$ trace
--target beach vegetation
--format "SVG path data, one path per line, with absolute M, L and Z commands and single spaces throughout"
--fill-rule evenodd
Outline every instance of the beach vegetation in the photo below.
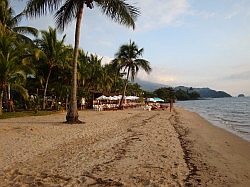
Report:
M 140 58 L 145 50 L 143 48 L 139 49 L 135 42 L 131 41 L 127 44 L 121 45 L 118 51 L 115 55 L 115 58 L 112 63 L 117 65 L 117 69 L 119 69 L 125 73 L 126 73 L 126 77 L 124 86 L 121 100 L 119 108 L 121 108 L 123 103 L 124 98 L 129 81 L 133 82 L 139 70 L 141 69 L 148 73 L 152 70 L 150 66 L 150 62 L 144 59 Z
M 20 22 L 21 24 L 22 19 L 25 15 L 25 13 L 24 11 L 16 15 L 15 16 L 15 12 L 12 7 L 9 6 L 9 1 L 7 0 L 1 0 L 0 5 L 0 28 L 3 33 L 3 34 L 7 35 L 11 33 L 16 35 L 18 41 L 32 43 L 32 41 L 27 35 L 35 36 L 35 38 L 38 34 L 38 30 L 36 28 L 27 26 L 19 26 Z
M 176 97 L 174 89 L 171 87 L 165 88 L 167 87 L 163 87 L 158 89 L 157 89 L 153 92 L 157 95 L 156 96 L 162 99 L 167 102 L 169 102 L 171 100 L 176 100 Z
M 41 52 L 39 54 L 37 66 L 37 71 L 36 76 L 40 77 L 41 82 L 43 90 L 43 100 L 42 109 L 44 110 L 46 106 L 46 97 L 49 81 L 51 74 L 55 67 L 59 66 L 63 66 L 65 60 L 69 54 L 71 52 L 69 47 L 64 44 L 66 36 L 66 35 L 63 36 L 61 40 L 58 40 L 57 34 L 57 30 L 50 27 L 49 26 L 49 31 L 42 30 L 41 33 L 41 38 L 38 38 L 34 41 L 36 45 Z
M 37 113 L 41 110 L 68 110 L 66 118 L 68 123 L 78 122 L 78 113 L 75 113 L 75 104 L 77 109 L 77 101 L 84 97 L 89 105 L 92 106 L 93 93 L 106 93 L 109 95 L 118 95 L 122 94 L 139 96 L 143 102 L 143 95 L 145 91 L 141 89 L 140 85 L 133 82 L 138 71 L 142 69 L 149 73 L 151 69 L 149 62 L 141 58 L 144 49 L 139 49 L 135 43 L 130 41 L 128 45 L 122 45 L 120 49 L 128 47 L 132 53 L 122 50 L 117 53 L 117 57 L 126 57 L 124 56 L 118 56 L 118 53 L 127 55 L 127 60 L 112 61 L 108 64 L 102 64 L 102 57 L 95 54 L 89 54 L 78 47 L 79 43 L 79 32 L 75 37 L 75 47 L 64 45 L 66 34 L 59 40 L 57 34 L 57 29 L 63 30 L 69 20 L 81 17 L 80 12 L 86 6 L 95 6 L 100 7 L 102 11 L 117 22 L 125 25 L 134 29 L 136 17 L 139 15 L 139 10 L 135 7 L 128 4 L 123 0 L 103 2 L 101 1 L 87 1 L 74 2 L 76 1 L 67 2 L 41 1 L 30 0 L 25 10 L 16 16 L 14 16 L 14 10 L 8 5 L 8 0 L 3 0 L 0 5 L 1 22 L 0 25 L 0 52 L 1 56 L 0 69 L 1 92 L 0 107 L 0 115 L 4 108 L 4 114 L 10 111 L 9 102 L 11 99 L 16 111 L 25 110 Z M 21 18 L 24 16 L 34 17 L 43 15 L 48 8 L 52 12 L 56 11 L 55 15 L 57 28 L 50 28 L 40 31 L 39 38 L 37 29 L 24 26 L 18 28 Z M 73 5 L 80 5 L 79 8 L 68 11 L 64 8 L 72 8 Z M 80 31 L 79 19 L 76 28 L 76 32 Z M 27 34 L 32 35 L 34 39 L 32 40 L 25 35 Z M 63 17 L 70 13 L 69 18 Z M 76 103 L 73 95 L 76 94 Z M 75 86 L 77 90 L 75 93 Z
M 34 17 L 43 15 L 48 12 L 55 13 L 55 20 L 57 27 L 62 30 L 74 19 L 76 19 L 75 34 L 75 40 L 72 71 L 72 77 L 71 96 L 69 108 L 66 117 L 67 123 L 77 123 L 82 122 L 78 119 L 77 104 L 77 71 L 78 57 L 80 34 L 81 22 L 84 8 L 93 9 L 95 6 L 100 8 L 103 14 L 109 17 L 116 22 L 129 27 L 135 28 L 135 19 L 139 14 L 139 10 L 135 7 L 131 5 L 127 4 L 125 0 L 109 0 L 105 1 L 93 0 L 77 0 L 79 1 L 71 0 L 66 1 L 60 0 L 56 1 L 48 0 L 28 0 L 26 11 L 28 16 Z
M 25 84 L 28 72 L 31 74 L 32 70 L 29 66 L 29 61 L 25 58 L 29 58 L 28 52 L 29 51 L 27 47 L 24 43 L 20 43 L 18 39 L 16 34 L 12 33 L 7 34 L 0 30 L 0 114 L 2 114 L 3 105 L 3 101 L 6 109 L 13 110 L 12 106 L 12 102 L 11 88 L 17 90 L 26 100 L 28 97 L 28 92 L 26 88 L 25 89 Z
M 39 116 L 48 115 L 55 114 L 55 111 L 47 110 L 42 110 L 35 112 L 32 110 L 21 110 L 23 111 L 8 112 L 4 112 L 2 113 L 4 114 L 0 115 L 0 119 L 14 118 L 18 117 L 33 116 Z

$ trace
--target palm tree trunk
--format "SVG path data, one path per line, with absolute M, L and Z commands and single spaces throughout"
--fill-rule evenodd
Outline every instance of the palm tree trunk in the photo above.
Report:
M 50 67 L 49 71 L 45 85 L 45 87 L 43 97 L 43 104 L 42 109 L 45 110 L 46 106 L 46 95 L 48 84 L 52 69 L 52 67 Z
M 77 69 L 78 51 L 79 46 L 80 34 L 80 29 L 84 6 L 83 3 L 82 3 L 78 13 L 76 22 L 75 41 L 74 52 L 73 63 L 73 67 L 72 74 L 73 74 L 72 78 L 73 78 L 71 90 L 71 98 L 69 108 L 66 117 L 67 123 L 81 123 L 81 121 L 77 118 L 79 117 L 77 109 Z
M 2 110 L 3 102 L 2 104 L 3 96 L 3 91 L 1 89 L 0 96 L 0 115 L 2 115 Z
M 8 96 L 8 100 L 12 99 L 11 98 L 11 90 L 10 83 L 8 83 L 8 94 L 7 92 Z
M 123 91 L 122 97 L 120 102 L 119 109 L 123 108 L 122 107 L 123 102 L 125 95 L 126 90 L 128 83 L 129 75 L 130 69 L 129 67 L 128 71 L 125 85 Z
M 5 87 L 5 83 L 2 83 L 0 90 L 0 115 L 2 115 L 2 109 L 3 103 L 4 93 Z

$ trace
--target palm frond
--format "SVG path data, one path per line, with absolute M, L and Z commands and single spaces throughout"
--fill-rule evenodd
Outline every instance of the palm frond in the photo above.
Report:
M 38 30 L 36 28 L 24 26 L 19 26 L 21 27 L 14 27 L 12 30 L 17 33 L 22 34 L 30 34 L 36 37 L 38 36 Z
M 79 4 L 80 3 L 82 3 L 82 1 L 77 1 L 67 0 L 60 9 L 56 12 L 55 16 L 56 26 L 61 30 L 63 30 L 68 23 L 71 23 L 72 20 L 76 18 L 78 12 Z
M 13 17 L 9 17 L 11 18 L 10 21 L 12 26 L 14 26 L 18 25 L 21 21 L 24 15 L 23 13 L 19 13 L 19 14 Z
M 26 9 L 25 11 L 27 16 L 35 17 L 43 15 L 45 15 L 49 12 L 51 13 L 58 9 L 61 4 L 62 4 L 63 0 L 29 0 L 27 4 Z
M 97 5 L 101 8 L 102 12 L 116 22 L 125 25 L 129 27 L 135 28 L 135 22 L 136 18 L 140 15 L 140 13 L 139 9 L 134 6 L 130 5 L 124 0 L 106 0 L 100 1 L 96 0 Z
M 12 89 L 14 89 L 18 91 L 23 97 L 24 99 L 28 99 L 29 96 L 28 91 L 28 90 L 21 85 L 19 84 L 11 84 Z

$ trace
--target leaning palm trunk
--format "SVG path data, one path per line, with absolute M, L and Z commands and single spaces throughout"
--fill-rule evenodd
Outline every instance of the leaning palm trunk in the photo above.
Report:
M 83 12 L 83 5 L 81 2 L 80 6 L 79 11 L 77 15 L 76 27 L 75 36 L 74 56 L 73 59 L 72 80 L 73 78 L 72 85 L 71 94 L 71 98 L 68 111 L 66 117 L 67 123 L 81 123 L 81 121 L 77 118 L 79 117 L 77 109 L 77 70 L 78 51 L 79 46 L 80 34 L 80 26 L 82 18 Z
M 122 97 L 119 105 L 119 109 L 123 108 L 122 107 L 125 95 L 128 83 L 130 69 L 129 67 L 128 71 L 125 85 L 124 86 Z

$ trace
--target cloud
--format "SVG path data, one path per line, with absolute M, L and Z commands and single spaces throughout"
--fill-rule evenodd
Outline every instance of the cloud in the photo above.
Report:
M 157 27 L 162 27 L 173 24 L 176 22 L 181 23 L 178 20 L 179 17 L 188 12 L 189 5 L 187 0 L 145 0 L 139 3 L 138 4 L 138 8 L 139 6 L 141 11 L 141 15 L 139 18 L 137 22 L 138 28 L 140 28 L 140 30 L 149 30 L 153 29 Z
M 148 74 L 142 70 L 140 70 L 138 74 L 138 78 L 144 81 L 152 82 L 157 83 L 163 84 L 170 85 L 170 86 L 177 85 L 178 81 L 178 79 L 177 75 L 175 71 L 172 71 L 166 68 L 158 67 L 152 67 L 152 72 L 151 72 Z
M 235 73 L 230 75 L 226 77 L 225 78 L 225 79 L 230 80 L 248 80 L 250 83 L 250 70 L 248 71 L 241 72 L 239 73 Z
M 102 65 L 109 64 L 113 59 L 113 58 L 106 56 L 104 56 L 98 55 L 98 58 L 102 58 Z
M 201 11 L 195 10 L 191 10 L 193 11 L 189 11 L 188 14 L 194 16 L 201 17 L 206 19 L 211 18 L 217 15 L 216 14 L 215 12 Z
M 239 13 L 238 9 L 237 11 L 235 11 L 225 16 L 225 19 L 231 19 L 239 14 Z

